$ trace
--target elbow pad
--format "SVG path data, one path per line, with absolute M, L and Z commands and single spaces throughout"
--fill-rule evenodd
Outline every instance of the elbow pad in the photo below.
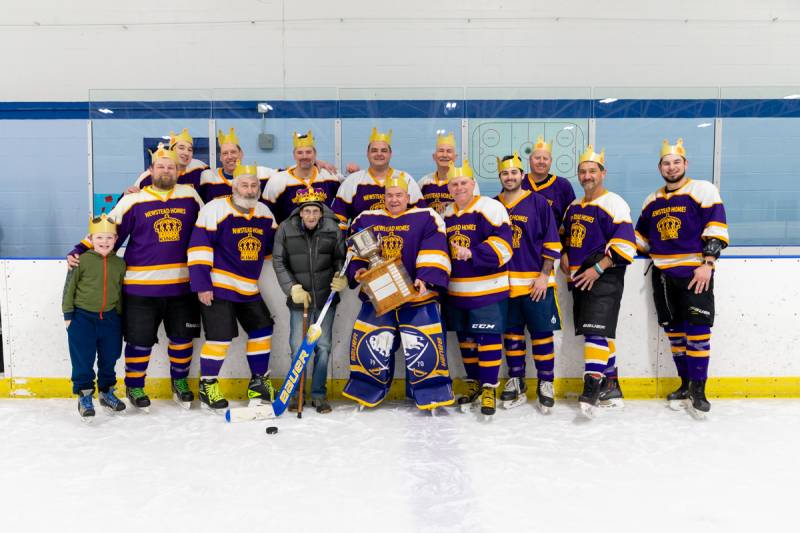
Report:
M 704 242 L 703 251 L 703 256 L 713 256 L 715 259 L 720 257 L 721 251 L 728 245 L 723 241 L 716 238 L 709 238 Z

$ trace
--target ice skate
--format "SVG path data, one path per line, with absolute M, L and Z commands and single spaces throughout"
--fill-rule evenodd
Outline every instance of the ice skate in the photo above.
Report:
M 527 398 L 526 393 L 527 389 L 527 385 L 524 378 L 514 377 L 510 377 L 507 381 L 500 397 L 502 404 L 505 409 L 511 409 L 527 402 Z
M 467 391 L 465 395 L 458 397 L 457 402 L 459 409 L 464 413 L 468 413 L 474 410 L 480 401 L 481 395 L 481 388 L 478 382 L 475 380 L 466 379 L 465 382 L 467 386 Z
M 107 392 L 99 391 L 99 402 L 108 414 L 115 414 L 124 411 L 126 407 L 125 403 L 114 394 L 115 388 L 110 386 Z
M 130 403 L 135 407 L 141 411 L 148 413 L 150 412 L 150 408 L 151 402 L 149 397 L 145 393 L 143 388 L 137 387 L 128 387 L 126 390 L 126 395 Z
M 698 420 L 703 420 L 706 418 L 706 414 L 710 411 L 710 404 L 707 399 L 705 393 L 706 380 L 690 380 L 688 386 L 688 405 L 687 410 L 692 417 Z
M 687 378 L 682 377 L 680 387 L 671 393 L 667 395 L 667 402 L 670 409 L 678 411 L 686 409 L 689 405 L 689 382 Z
M 275 395 L 275 390 L 269 378 L 269 371 L 265 375 L 253 375 L 248 385 L 247 393 L 250 407 L 254 407 L 260 405 L 270 404 L 274 401 Z
M 199 385 L 199 390 L 198 395 L 201 403 L 201 407 L 217 414 L 222 414 L 228 406 L 228 402 L 224 397 L 219 389 L 219 383 L 217 379 L 201 379 Z
M 606 376 L 603 387 L 599 396 L 599 407 L 609 409 L 620 409 L 624 407 L 623 393 L 622 393 L 616 373 L 616 368 L 614 376 Z
M 173 378 L 171 381 L 173 396 L 173 400 L 181 407 L 187 410 L 191 408 L 191 405 L 194 399 L 194 395 L 189 388 L 187 378 Z
M 536 407 L 539 412 L 543 414 L 549 414 L 554 404 L 554 395 L 553 382 L 540 379 L 539 378 L 537 386 L 537 398 Z
M 78 401 L 78 410 L 82 421 L 91 424 L 96 414 L 93 403 L 92 398 L 94 391 L 90 389 L 91 390 L 81 390 Z
M 581 414 L 588 419 L 594 418 L 595 414 L 595 409 L 599 402 L 599 396 L 603 386 L 604 378 L 589 374 L 585 374 L 584 379 L 584 388 L 582 393 L 579 397 L 579 406 Z
M 484 386 L 482 389 L 480 400 L 481 404 L 481 413 L 484 415 L 485 419 L 490 419 L 492 415 L 494 415 L 496 411 L 496 391 L 494 387 Z

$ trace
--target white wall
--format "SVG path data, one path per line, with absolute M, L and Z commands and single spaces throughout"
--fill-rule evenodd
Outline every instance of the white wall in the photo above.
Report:
M 126 2 L 41 0 L 22 3 L 4 2 L 0 27 L 0 72 L 15 74 L 0 85 L 0 101 L 86 101 L 88 89 L 129 88 L 479 86 L 624 87 L 678 87 L 800 85 L 797 50 L 800 46 L 800 3 L 790 0 L 720 0 L 663 2 L 652 0 L 567 0 L 560 2 L 461 0 L 407 0 L 403 2 L 248 0 L 224 3 L 217 0 L 167 1 L 145 0 Z
M 800 363 L 796 348 L 800 343 L 800 331 L 797 327 L 800 296 L 800 285 L 785 283 L 796 275 L 800 259 L 799 258 L 722 259 L 716 275 L 716 302 L 718 314 L 712 338 L 711 375 L 717 377 L 800 376 Z M 0 298 L 7 377 L 70 377 L 70 364 L 60 305 L 65 269 L 64 261 L 53 260 L 1 260 L 0 265 Z M 643 275 L 647 262 L 639 259 L 628 270 L 617 336 L 618 360 L 621 374 L 626 377 L 675 376 L 669 345 L 657 326 L 649 282 Z M 288 313 L 272 267 L 268 264 L 261 276 L 260 287 L 276 319 L 271 367 L 274 376 L 284 376 L 288 368 Z M 556 340 L 556 377 L 579 377 L 583 371 L 582 339 L 573 336 L 571 298 L 562 286 L 559 294 L 565 331 Z M 346 378 L 349 372 L 348 353 L 350 335 L 359 305 L 354 291 L 350 291 L 337 309 L 334 333 L 334 346 L 330 373 L 333 378 Z M 222 377 L 250 377 L 244 355 L 244 340 L 240 337 L 234 342 L 222 371 Z M 148 375 L 155 377 L 169 376 L 163 330 L 162 343 L 154 349 Z M 461 377 L 464 371 L 452 334 L 449 340 L 449 360 L 454 376 Z M 197 355 L 192 364 L 191 376 L 199 375 L 199 359 Z M 122 359 L 117 368 L 119 377 L 124 375 Z M 529 374 L 533 376 L 533 365 L 529 362 Z M 194 352 L 199 355 L 200 340 Z

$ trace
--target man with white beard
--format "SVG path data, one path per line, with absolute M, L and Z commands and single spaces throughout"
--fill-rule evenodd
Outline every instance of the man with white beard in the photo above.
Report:
M 248 335 L 246 354 L 252 376 L 247 391 L 251 403 L 265 403 L 274 400 L 274 390 L 268 378 L 273 321 L 257 285 L 264 261 L 271 257 L 277 225 L 269 208 L 258 200 L 261 193 L 257 167 L 237 165 L 233 173 L 232 196 L 214 199 L 201 210 L 191 237 L 188 255 L 191 289 L 198 294 L 206 340 L 201 351 L 199 396 L 203 406 L 213 410 L 226 408 L 228 403 L 219 390 L 218 376 L 231 342 L 238 334 L 237 320 Z

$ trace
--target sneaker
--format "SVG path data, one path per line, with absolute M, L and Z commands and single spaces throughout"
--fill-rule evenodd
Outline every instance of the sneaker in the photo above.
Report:
M 213 410 L 227 408 L 229 404 L 222 394 L 219 388 L 219 383 L 217 379 L 201 379 L 199 383 L 199 393 L 198 393 L 201 404 Z
M 110 412 L 120 412 L 126 410 L 126 405 L 114 393 L 115 389 L 112 385 L 106 392 L 100 391 L 99 394 L 99 403 Z
M 540 379 L 538 379 L 537 388 L 537 398 L 539 403 L 542 407 L 549 408 L 554 407 L 554 393 L 553 382 Z
M 253 375 L 248 385 L 247 395 L 250 401 L 259 400 L 263 403 L 273 403 L 275 396 L 275 390 L 269 378 L 269 371 L 265 375 Z
M 147 409 L 151 404 L 150 398 L 146 395 L 143 388 L 135 387 L 127 387 L 126 390 L 126 395 L 132 405 L 138 408 L 143 409 Z
M 175 400 L 179 402 L 192 402 L 194 399 L 194 393 L 190 390 L 187 378 L 174 378 L 170 381 L 172 382 L 172 390 Z
M 474 403 L 478 402 L 481 396 L 481 388 L 477 380 L 466 379 L 465 381 L 467 388 L 466 394 L 458 397 L 457 402 L 462 411 L 467 411 Z
M 80 415 L 84 420 L 95 416 L 95 411 L 93 403 L 93 396 L 94 390 L 90 389 L 88 390 L 81 390 L 78 400 L 78 410 Z
M 332 407 L 324 397 L 320 399 L 312 399 L 311 405 L 315 408 L 317 413 L 326 414 L 332 412 Z
M 485 415 L 494 415 L 496 411 L 496 392 L 495 388 L 486 386 L 482 388 L 481 399 L 481 413 Z

